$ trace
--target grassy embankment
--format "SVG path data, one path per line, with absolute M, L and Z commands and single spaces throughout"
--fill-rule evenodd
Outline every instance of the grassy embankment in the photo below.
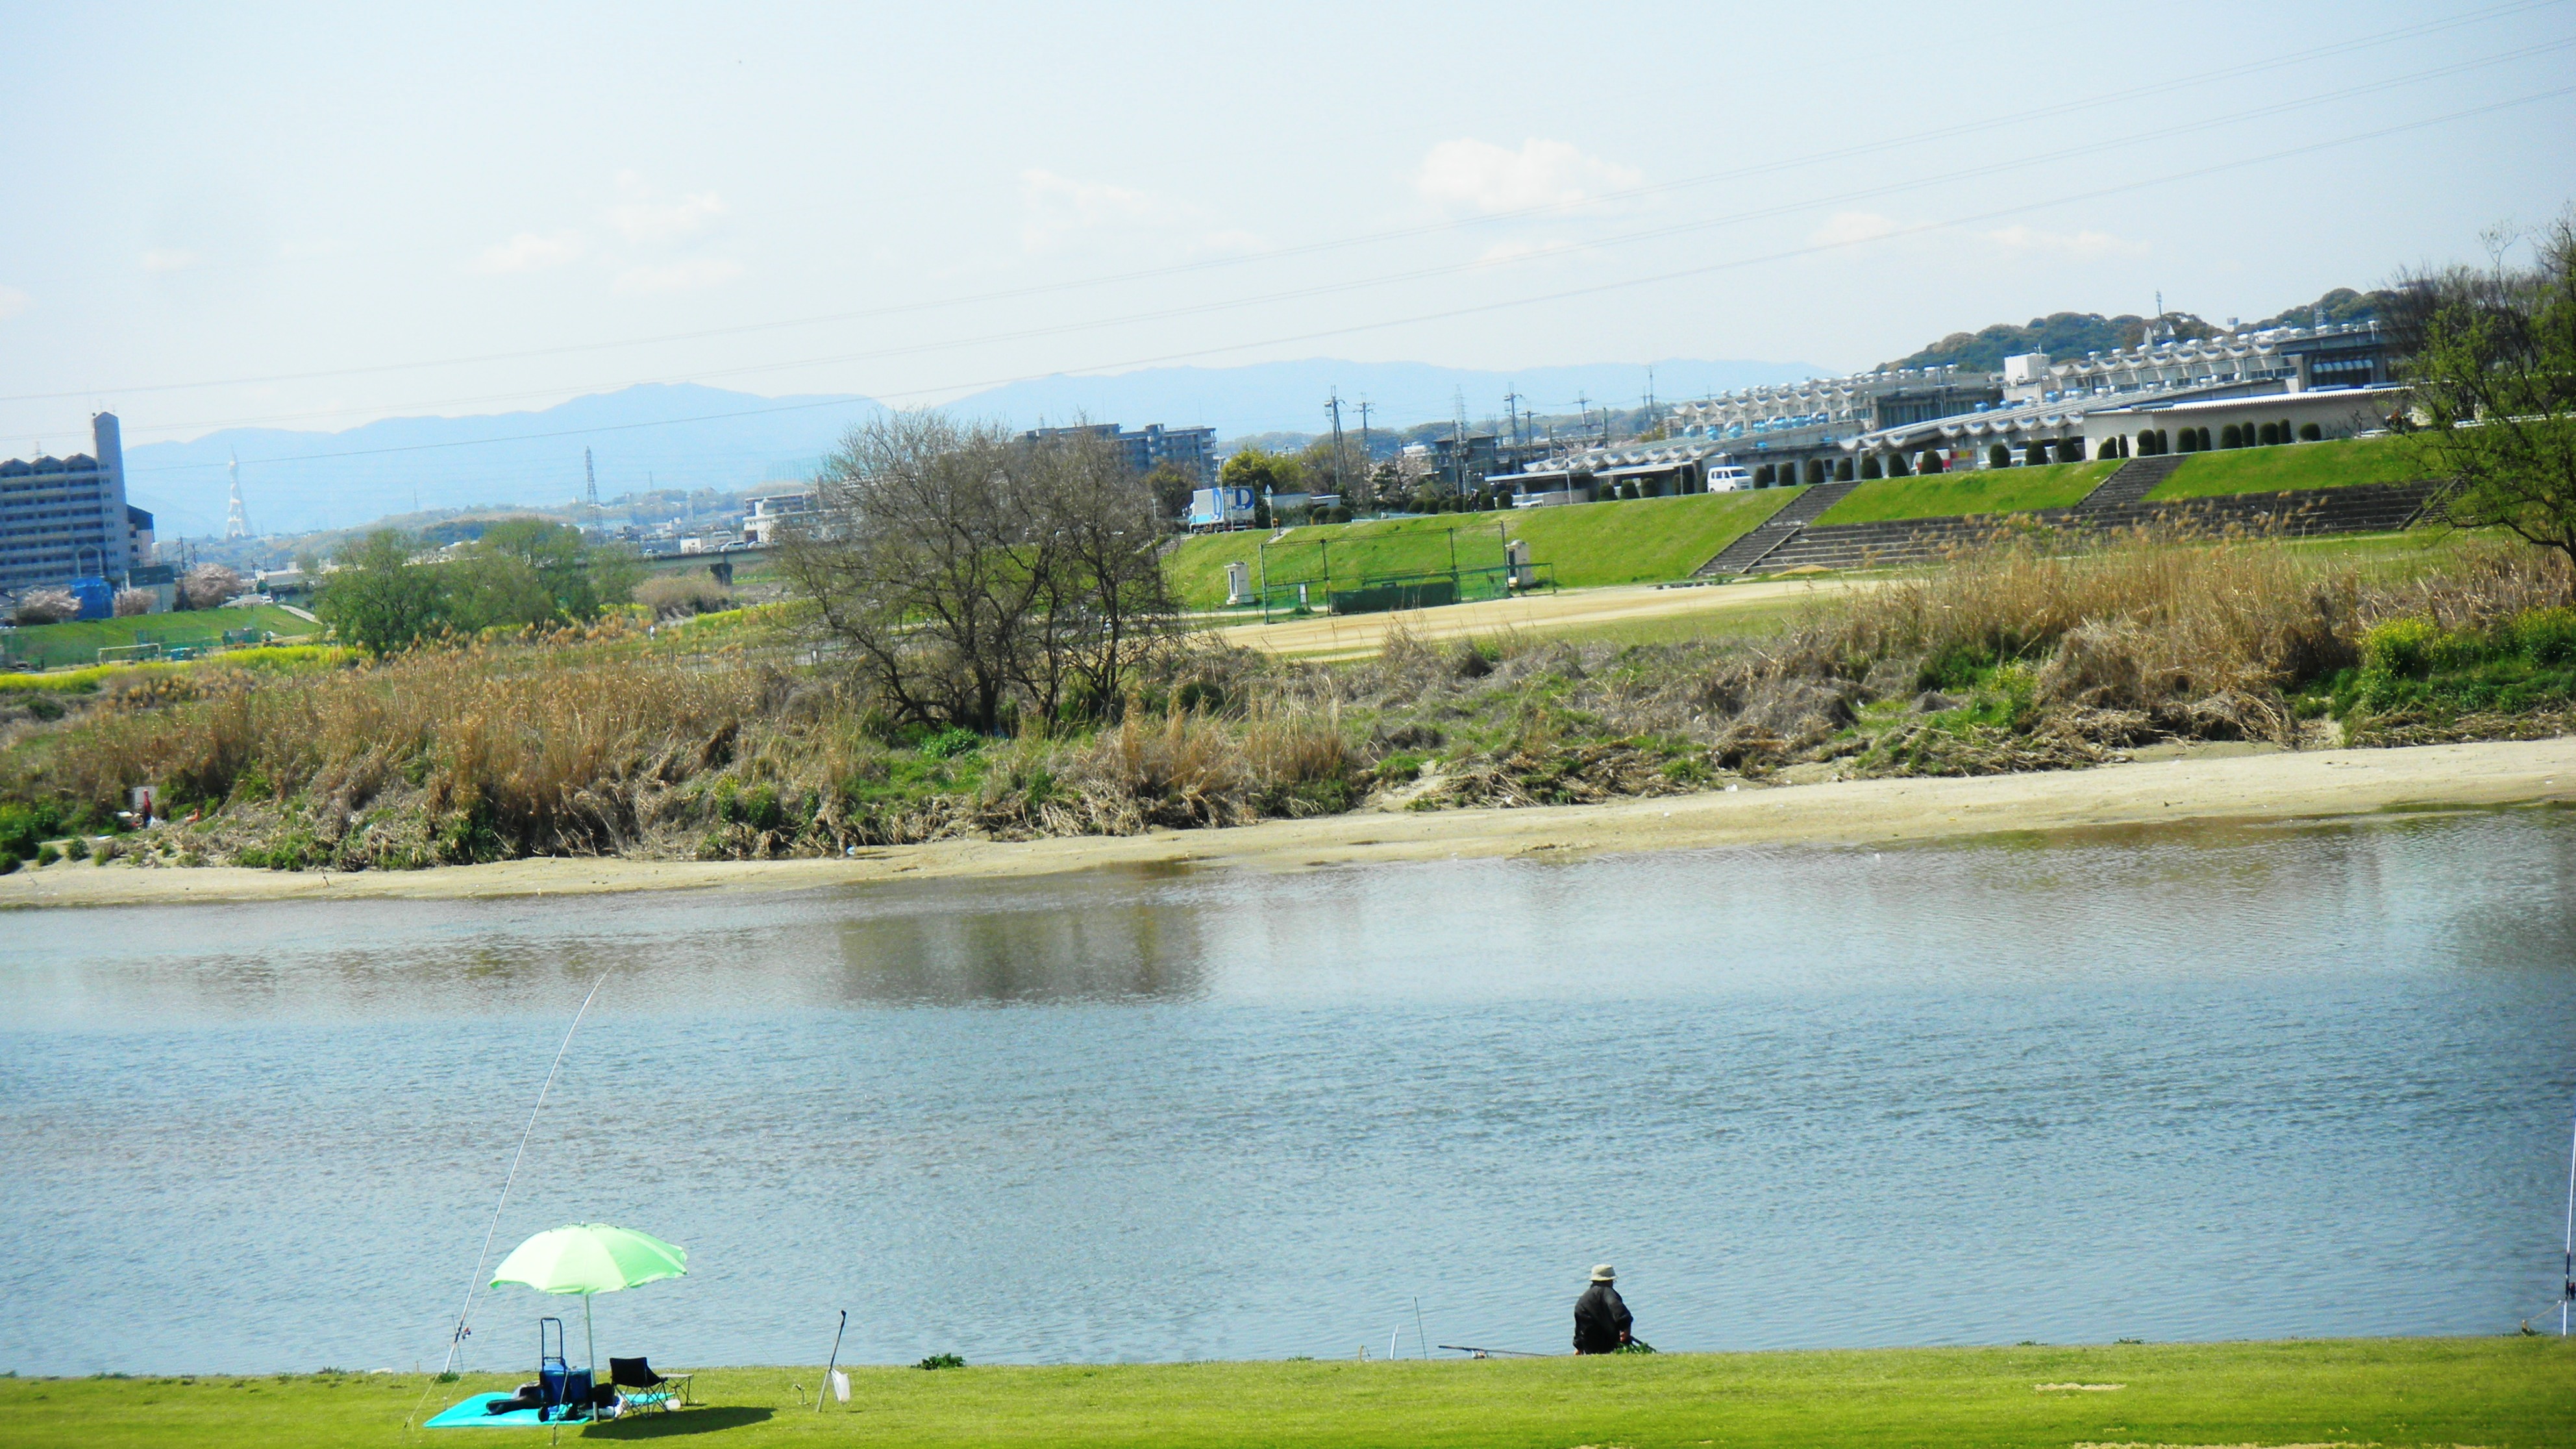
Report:
M 1182 602 L 1194 609 L 1219 608 L 1225 601 L 1225 564 L 1238 559 L 1255 566 L 1257 582 L 1265 558 L 1271 583 L 1321 580 L 1327 556 L 1333 578 L 1442 571 L 1450 568 L 1453 529 L 1459 567 L 1498 567 L 1504 537 L 1528 540 L 1534 561 L 1551 569 L 1559 588 L 1591 587 L 1675 579 L 1685 576 L 1790 501 L 1799 489 L 1773 490 L 1451 515 L 1295 527 L 1273 545 L 1268 532 L 1252 531 L 1200 536 L 1182 542 L 1165 561 Z
M 2061 1449 L 2071 1445 L 2417 1445 L 2548 1446 L 2576 1444 L 2576 1353 L 2556 1337 L 1845 1351 L 1430 1362 L 1276 1362 L 853 1370 L 853 1402 L 816 1411 L 790 1385 L 816 1377 L 813 1368 L 745 1368 L 699 1374 L 700 1408 L 572 1432 L 590 1440 L 696 1435 L 709 1443 L 796 1442 L 903 1445 L 1275 1446 L 1802 1445 L 1966 1444 Z M 340 1375 L 0 1381 L 0 1442 L 25 1446 L 346 1444 L 422 1442 L 402 1426 L 427 1387 L 430 1413 L 475 1392 L 508 1390 L 505 1375 L 430 1386 L 420 1375 Z
M 11 659 L 37 669 L 96 664 L 99 650 L 153 642 L 166 647 L 214 645 L 226 630 L 257 629 L 289 640 L 320 635 L 322 627 L 277 606 L 264 606 L 199 610 L 21 627 L 0 636 L 0 647 Z
M 2120 465 L 2114 459 L 2080 463 L 1951 472 L 1937 475 L 1863 481 L 1818 519 L 1819 525 L 1830 525 L 2063 508 L 2077 503 Z
M 2147 501 L 2160 502 L 2243 493 L 2265 493 L 2358 485 L 2417 481 L 2426 476 L 2412 444 L 2404 438 L 2380 437 L 2214 451 L 2187 455 L 2174 473 L 2147 495 Z

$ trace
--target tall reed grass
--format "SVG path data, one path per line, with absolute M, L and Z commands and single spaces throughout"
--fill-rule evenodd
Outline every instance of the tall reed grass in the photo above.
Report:
M 1300 666 L 1187 640 L 1151 660 L 1122 719 L 1087 736 L 917 740 L 889 730 L 863 685 L 826 667 L 792 668 L 724 650 L 673 658 L 620 633 L 430 648 L 354 668 L 135 674 L 58 723 L 18 723 L 0 759 L 0 795 L 101 821 L 140 783 L 159 786 L 165 810 L 204 818 L 136 854 L 350 868 L 546 854 L 777 856 L 976 834 L 1005 838 L 1201 826 L 1349 810 L 1377 791 L 1411 805 L 1563 803 L 1689 790 L 1800 765 L 1846 773 L 1976 772 L 2092 763 L 2154 738 L 2254 738 L 2301 745 L 2330 708 L 2368 737 L 2371 700 L 2403 698 L 2418 715 L 2451 699 L 2547 705 L 2559 678 L 2565 569 L 2538 551 L 2499 547 L 2443 552 L 2407 569 L 2363 569 L 2256 541 L 2136 537 L 2073 556 L 2008 539 L 1919 575 L 1819 604 L 1764 639 L 1732 636 L 1628 647 L 1519 635 L 1434 646 L 1397 627 L 1378 658 L 1347 666 Z M 2471 691 L 2353 684 L 2418 633 L 2428 660 L 2481 638 L 2511 642 L 2521 672 Z M 2412 719 L 2409 729 L 2528 730 L 2535 715 L 2509 727 Z

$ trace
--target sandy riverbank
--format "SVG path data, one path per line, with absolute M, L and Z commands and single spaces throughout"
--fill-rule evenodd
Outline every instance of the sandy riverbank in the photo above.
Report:
M 2395 749 L 2246 754 L 2215 748 L 2093 770 L 1962 779 L 1883 780 L 1778 786 L 1588 806 L 1430 812 L 1370 812 L 1227 829 L 1005 843 L 969 840 L 861 852 L 860 857 L 766 862 L 668 862 L 589 858 L 529 860 L 412 872 L 348 874 L 64 863 L 0 877 L 0 908 L 366 898 L 453 899 L 698 888 L 785 889 L 896 879 L 1025 877 L 1103 867 L 1187 864 L 1287 871 L 1365 862 L 1508 856 L 1561 859 L 1608 853 L 1776 843 L 1859 844 L 2175 822 L 2323 819 L 2410 808 L 2576 803 L 2576 738 Z

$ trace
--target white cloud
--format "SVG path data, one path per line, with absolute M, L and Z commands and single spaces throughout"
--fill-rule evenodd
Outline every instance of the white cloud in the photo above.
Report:
M 2106 232 L 2087 230 L 2070 233 L 2058 233 L 2036 230 L 2025 225 L 2016 225 L 1984 234 L 1986 238 L 2011 252 L 2046 251 L 2079 257 L 2134 256 L 2146 254 L 2150 249 L 2146 243 L 2127 240 Z
M 740 275 L 743 270 L 740 264 L 726 259 L 698 258 L 663 264 L 636 265 L 620 273 L 614 283 L 615 290 L 622 293 L 642 293 L 698 289 L 718 285 Z
M 577 260 L 586 250 L 582 239 L 577 232 L 563 231 L 544 236 L 523 232 L 512 237 L 508 242 L 485 249 L 474 263 L 473 270 L 486 274 L 522 273 L 544 269 Z
M 1416 175 L 1415 186 L 1422 196 L 1442 206 L 1484 212 L 1516 210 L 1540 206 L 1571 206 L 1598 199 L 1603 193 L 1634 187 L 1644 179 L 1638 170 L 1587 155 L 1569 143 L 1529 138 L 1517 151 L 1477 139 L 1459 139 L 1438 143 L 1428 151 Z
M 195 265 L 200 259 L 196 253 L 180 249 L 156 249 L 146 250 L 141 259 L 141 265 L 147 272 L 160 273 L 183 270 Z
M 16 288 L 0 283 L 0 320 L 4 320 L 26 311 L 33 301 L 29 294 Z
M 1823 246 L 1848 245 L 1874 240 L 1896 232 L 1901 225 L 1893 219 L 1869 212 L 1848 211 L 1836 213 L 1823 225 L 1810 233 L 1808 239 L 1812 245 Z
M 1036 252 L 1056 250 L 1078 234 L 1103 230 L 1158 230 L 1179 226 L 1186 218 L 1181 207 L 1145 192 L 1099 183 L 1081 182 L 1043 170 L 1023 170 L 1020 180 L 1024 212 L 1022 239 L 1025 250 Z
M 1264 243 L 1258 235 L 1238 228 L 1208 227 L 1208 218 L 1191 205 L 1153 193 L 1101 183 L 1081 181 L 1034 168 L 1021 173 L 1023 249 L 1033 254 L 1059 251 L 1087 240 L 1114 239 L 1124 246 L 1150 240 L 1167 252 L 1184 255 L 1257 250 Z
M 622 173 L 619 180 L 632 199 L 611 208 L 607 214 L 613 226 L 631 242 L 663 241 L 693 235 L 704 229 L 728 209 L 714 191 L 683 195 L 676 200 L 664 200 L 645 195 L 633 173 Z

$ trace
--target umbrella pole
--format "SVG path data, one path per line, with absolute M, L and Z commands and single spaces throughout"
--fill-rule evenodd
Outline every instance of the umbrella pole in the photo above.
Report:
M 595 1376 L 595 1344 L 592 1331 L 591 1304 L 595 1295 L 584 1293 L 586 1365 Z

